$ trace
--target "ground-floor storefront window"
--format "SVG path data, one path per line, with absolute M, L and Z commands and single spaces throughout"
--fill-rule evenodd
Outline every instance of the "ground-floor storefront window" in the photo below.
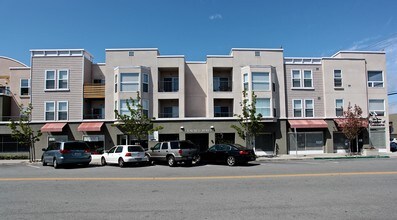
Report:
M 48 142 L 47 146 L 49 146 L 51 143 L 56 142 L 63 142 L 68 141 L 68 136 L 66 135 L 51 135 L 53 136 L 48 136 Z
M 100 154 L 104 153 L 104 143 L 105 139 L 104 135 L 84 135 L 83 137 L 83 141 L 84 141 L 88 144 L 90 148 L 91 154 Z
M 270 155 L 274 154 L 274 141 L 273 134 L 269 133 L 265 133 L 263 134 L 259 134 L 255 136 L 255 153 L 258 155 Z
M 323 153 L 324 151 L 324 136 L 323 132 L 290 132 L 289 134 L 288 132 L 289 140 L 289 153 L 291 154 L 308 153 Z
M 215 136 L 215 144 L 231 144 L 235 143 L 235 133 L 216 133 Z
M 27 145 L 21 144 L 16 140 L 11 137 L 11 135 L 0 135 L 0 153 L 14 153 L 25 152 L 29 152 L 29 146 Z
M 369 133 L 370 141 L 372 146 L 378 149 L 386 149 L 386 132 L 385 128 L 370 128 Z

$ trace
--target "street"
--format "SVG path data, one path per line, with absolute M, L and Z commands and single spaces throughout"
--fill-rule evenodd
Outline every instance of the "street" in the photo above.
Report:
M 0 219 L 210 219 L 397 219 L 394 206 L 397 199 L 397 161 L 393 159 L 353 159 L 351 160 L 295 160 L 253 162 L 246 166 L 229 167 L 225 165 L 209 165 L 193 167 L 180 166 L 173 168 L 163 165 L 121 168 L 114 166 L 67 167 L 55 170 L 51 166 L 45 167 L 38 163 L 0 164 Z

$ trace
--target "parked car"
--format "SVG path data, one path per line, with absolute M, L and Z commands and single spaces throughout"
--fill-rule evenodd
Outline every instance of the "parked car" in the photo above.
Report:
M 199 147 L 190 141 L 186 140 L 178 141 L 167 141 L 158 143 L 153 147 L 146 152 L 149 157 L 149 160 L 154 162 L 157 161 L 166 161 L 170 167 L 174 166 L 179 162 L 183 162 L 186 164 L 190 165 L 193 163 L 197 163 L 199 159 Z
M 238 144 L 217 144 L 212 146 L 207 150 L 205 152 L 201 153 L 201 158 L 202 162 L 209 163 L 225 163 L 230 166 L 233 166 L 239 163 L 249 163 L 247 162 L 256 160 L 256 157 L 253 150 L 249 149 Z
M 102 154 L 101 159 L 101 165 L 103 166 L 107 164 L 117 164 L 120 166 L 118 167 L 123 167 L 127 165 L 128 164 L 133 164 L 131 163 L 140 164 L 146 163 L 149 161 L 147 156 L 146 156 L 144 148 L 139 145 L 120 145 L 112 147 L 109 151 L 108 151 Z
M 86 142 L 80 141 L 69 141 L 65 142 L 53 142 L 46 148 L 41 149 L 44 151 L 42 157 L 42 165 L 45 166 L 48 164 L 52 164 L 54 168 L 58 168 L 63 165 L 70 164 L 80 164 L 88 166 L 92 159 L 89 147 Z
M 397 143 L 393 142 L 390 142 L 390 151 L 392 152 L 396 152 L 397 150 Z

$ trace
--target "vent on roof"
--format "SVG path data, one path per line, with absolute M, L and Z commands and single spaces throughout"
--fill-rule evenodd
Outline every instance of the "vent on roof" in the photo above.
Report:
M 134 51 L 129 51 L 129 56 L 134 56 Z

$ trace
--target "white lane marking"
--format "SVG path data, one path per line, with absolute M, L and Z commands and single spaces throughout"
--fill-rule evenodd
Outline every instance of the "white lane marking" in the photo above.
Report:
M 39 169 L 42 167 L 32 165 L 31 166 L 30 164 L 26 166 Z

